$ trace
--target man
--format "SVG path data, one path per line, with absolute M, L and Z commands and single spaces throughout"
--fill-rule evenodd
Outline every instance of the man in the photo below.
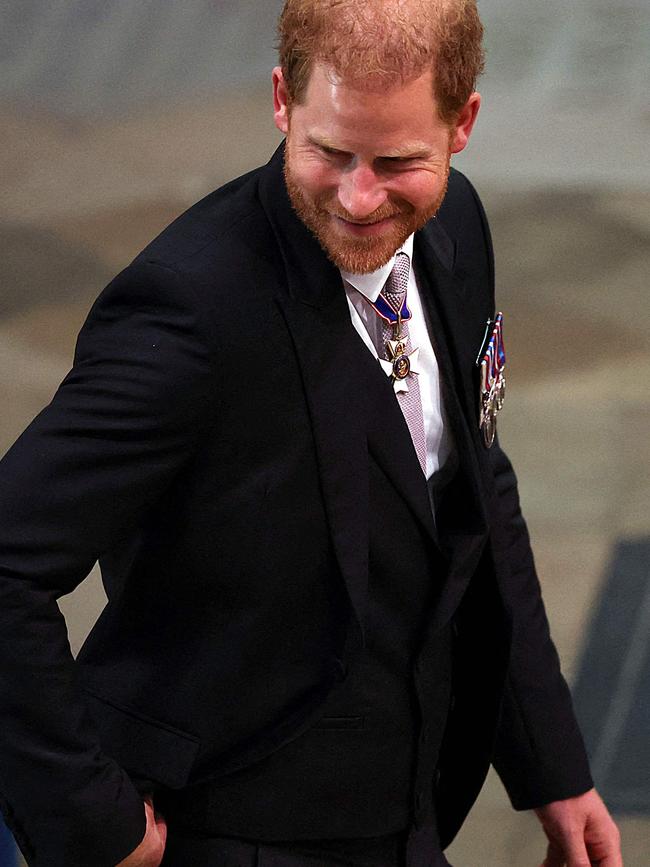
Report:
M 465 0 L 287 0 L 280 23 L 281 65 L 273 72 L 275 120 L 287 141 L 264 167 L 218 190 L 176 221 L 112 282 L 95 304 L 79 337 L 74 366 L 53 400 L 4 458 L 0 559 L 3 741 L 0 768 L 4 814 L 34 867 L 268 865 L 440 865 L 493 760 L 517 809 L 536 809 L 550 840 L 545 865 L 621 865 L 616 828 L 596 793 L 548 629 L 511 466 L 493 438 L 494 405 L 481 415 L 477 354 L 497 339 L 489 232 L 476 193 L 448 163 L 470 137 L 481 100 L 473 88 L 481 66 L 481 29 L 474 4 Z M 74 664 L 55 600 L 78 584 L 99 557 L 109 602 Z M 486 374 L 493 386 L 504 376 L 501 357 Z

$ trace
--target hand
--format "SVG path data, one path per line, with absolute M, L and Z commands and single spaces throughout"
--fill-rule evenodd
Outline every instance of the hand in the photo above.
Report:
M 593 865 L 600 867 L 623 867 L 619 831 L 599 795 L 594 789 L 580 796 L 554 802 L 535 810 L 549 840 L 546 858 L 540 867 L 589 867 Z
M 150 796 L 146 796 L 144 802 L 146 818 L 146 829 L 144 838 L 136 849 L 125 859 L 120 862 L 116 867 L 159 867 L 164 854 L 167 834 L 167 827 L 164 818 L 154 810 L 153 801 Z

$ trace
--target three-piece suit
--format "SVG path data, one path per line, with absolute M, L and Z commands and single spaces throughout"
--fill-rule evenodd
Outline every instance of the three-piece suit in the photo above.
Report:
M 592 786 L 584 750 L 549 631 L 512 468 L 498 443 L 488 450 L 480 433 L 477 355 L 495 309 L 492 251 L 485 215 L 470 182 L 454 171 L 440 213 L 415 235 L 414 265 L 443 385 L 445 415 L 454 443 L 454 469 L 428 487 L 389 380 L 352 326 L 340 275 L 291 208 L 284 183 L 282 147 L 267 165 L 219 189 L 180 216 L 99 295 L 79 336 L 73 367 L 53 398 L 0 464 L 0 789 L 3 812 L 31 866 L 110 867 L 135 848 L 145 832 L 142 793 L 151 792 L 173 831 L 271 841 L 372 837 L 434 822 L 443 847 L 455 836 L 493 761 L 516 808 L 524 809 L 583 792 Z M 108 604 L 74 662 L 56 600 L 76 587 L 99 558 Z

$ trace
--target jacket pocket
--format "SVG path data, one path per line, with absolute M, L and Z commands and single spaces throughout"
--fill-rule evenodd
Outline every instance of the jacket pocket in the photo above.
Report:
M 130 774 L 173 788 L 180 788 L 186 783 L 201 744 L 197 737 L 120 705 L 111 699 L 96 694 L 86 688 L 86 704 L 99 732 L 100 742 L 105 752 L 114 759 Z

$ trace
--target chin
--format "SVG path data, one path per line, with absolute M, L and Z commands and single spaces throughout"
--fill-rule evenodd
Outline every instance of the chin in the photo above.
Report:
M 388 263 L 394 255 L 414 230 L 410 225 L 394 229 L 384 237 L 351 238 L 342 238 L 340 232 L 332 230 L 326 231 L 322 225 L 310 227 L 328 257 L 339 269 L 356 274 L 372 273 Z
M 351 249 L 339 244 L 335 246 L 327 243 L 319 238 L 320 243 L 328 257 L 339 269 L 355 274 L 361 274 L 372 273 L 388 263 L 403 242 L 378 245 L 374 244 L 366 249 L 360 249 L 356 245 Z

